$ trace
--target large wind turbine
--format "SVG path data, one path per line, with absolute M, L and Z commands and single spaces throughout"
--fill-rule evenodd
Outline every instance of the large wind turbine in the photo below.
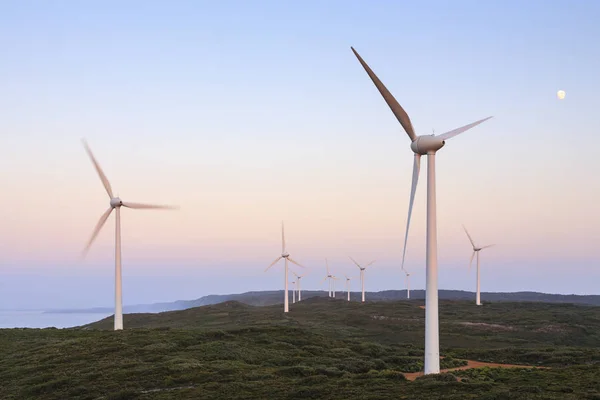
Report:
M 120 208 L 125 207 L 135 209 L 174 209 L 179 208 L 173 206 L 144 204 L 140 203 L 124 202 L 118 197 L 114 196 L 110 183 L 95 158 L 86 141 L 82 140 L 84 146 L 99 176 L 110 199 L 110 206 L 100 218 L 83 252 L 83 256 L 85 256 L 113 210 L 115 210 L 116 220 L 115 247 L 115 301 L 114 330 L 123 330 L 122 297 L 121 235 Z
M 350 285 L 351 277 L 348 277 L 346 274 L 345 279 L 346 277 L 346 283 L 347 297 L 347 301 L 350 301 Z
M 293 285 L 292 287 L 293 287 L 292 291 L 293 295 L 293 304 L 297 303 L 296 302 L 296 291 L 297 281 L 293 281 L 289 283 Z
M 477 260 L 476 283 L 476 305 L 481 305 L 480 298 L 480 263 L 479 252 L 483 249 L 488 248 L 494 246 L 494 244 L 488 245 L 481 247 L 477 247 L 474 242 L 467 230 L 463 224 L 463 228 L 469 239 L 471 243 L 473 248 L 473 252 L 469 264 L 469 271 L 471 268 L 472 262 L 475 255 L 477 254 Z
M 306 275 L 299 275 L 295 273 L 297 272 L 292 271 L 292 272 L 296 277 L 296 288 L 298 292 L 298 302 L 302 301 L 301 300 L 301 278 L 302 278 Z
M 436 211 L 435 157 L 436 152 L 445 145 L 445 141 L 478 125 L 491 117 L 486 118 L 437 136 L 433 135 L 425 135 L 417 136 L 408 115 L 375 74 L 355 50 L 351 48 L 353 52 L 408 135 L 411 140 L 411 149 L 415 154 L 409 207 L 404 245 L 402 266 L 403 266 L 411 214 L 420 170 L 420 159 L 421 155 L 427 155 L 428 172 L 427 181 L 427 230 L 426 253 L 426 316 L 425 339 L 425 357 L 424 374 L 439 373 L 439 329 L 438 306 L 437 238 Z
M 356 265 L 360 270 L 360 277 L 362 289 L 362 302 L 365 302 L 365 298 L 364 279 L 364 272 L 367 267 L 371 265 L 376 261 L 374 260 L 370 262 L 370 263 L 363 267 L 358 263 L 351 257 L 349 255 L 349 257 Z
M 284 306 L 284 311 L 285 313 L 289 312 L 289 307 L 288 284 L 288 261 L 303 268 L 305 267 L 303 266 L 289 257 L 289 253 L 286 252 L 285 245 L 284 225 L 282 220 L 282 253 L 280 257 L 273 261 L 271 265 L 270 265 L 265 269 L 265 273 L 268 270 L 280 260 L 285 259 L 285 275 Z

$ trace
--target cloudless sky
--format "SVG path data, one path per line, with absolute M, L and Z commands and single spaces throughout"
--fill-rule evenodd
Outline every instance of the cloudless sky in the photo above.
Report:
M 283 264 L 262 272 L 280 253 L 280 220 L 285 220 L 289 253 L 309 269 L 304 288 L 323 288 L 324 257 L 329 257 L 334 274 L 359 276 L 346 254 L 363 261 L 378 260 L 366 274 L 368 290 L 404 289 L 404 278 L 399 269 L 411 179 L 412 157 L 409 140 L 349 48 L 353 45 L 409 113 L 418 134 L 442 133 L 489 115 L 496 117 L 447 143 L 437 156 L 437 188 L 440 288 L 474 290 L 475 275 L 466 268 L 472 251 L 460 224 L 465 224 L 478 244 L 497 244 L 481 253 L 483 291 L 531 290 L 561 293 L 597 294 L 600 277 L 600 178 L 598 95 L 600 91 L 600 3 L 593 1 L 346 1 L 112 1 L 96 2 L 15 0 L 0 2 L 0 308 L 16 308 L 112 306 L 114 297 L 114 215 L 83 262 L 77 258 L 109 200 L 79 140 L 85 136 L 117 193 L 123 200 L 180 205 L 181 211 L 122 210 L 124 303 L 133 304 L 196 298 L 207 294 L 281 288 L 283 284 Z M 413 273 L 412 287 L 424 288 L 426 172 L 424 159 L 410 234 L 406 268 Z M 566 90 L 565 100 L 555 98 L 558 89 Z

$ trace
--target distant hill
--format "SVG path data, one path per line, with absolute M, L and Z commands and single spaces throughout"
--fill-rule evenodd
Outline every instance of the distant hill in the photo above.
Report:
M 238 294 L 216 295 L 209 295 L 193 300 L 180 300 L 172 302 L 157 303 L 144 305 L 133 305 L 124 307 L 124 313 L 155 313 L 169 311 L 183 310 L 196 307 L 221 303 L 228 301 L 235 301 L 254 306 L 265 306 L 283 303 L 283 290 L 279 291 L 255 291 Z M 481 292 L 482 302 L 534 302 L 583 304 L 600 306 L 600 295 L 573 295 L 551 294 L 535 292 L 513 292 L 509 293 L 497 292 Z M 366 301 L 394 301 L 406 299 L 406 290 L 389 290 L 377 292 L 366 292 Z M 439 299 L 444 300 L 474 300 L 475 296 L 474 292 L 455 290 L 439 290 Z M 103 308 L 77 309 L 58 309 L 45 311 L 51 313 L 112 313 L 115 308 L 109 307 Z M 306 299 L 314 297 L 327 297 L 327 291 L 302 291 L 302 298 Z M 425 290 L 411 290 L 411 299 L 420 300 L 425 299 Z M 351 292 L 351 301 L 360 301 L 360 292 Z M 336 298 L 346 298 L 346 293 L 338 292 Z

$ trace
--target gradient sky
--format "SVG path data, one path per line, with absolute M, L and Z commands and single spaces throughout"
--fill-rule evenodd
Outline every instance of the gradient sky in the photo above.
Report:
M 77 259 L 98 218 L 108 206 L 108 198 L 79 140 L 85 136 L 116 191 L 124 200 L 179 204 L 181 211 L 122 210 L 124 304 L 196 298 L 207 294 L 281 288 L 283 281 L 282 265 L 263 274 L 263 269 L 280 253 L 280 220 L 286 220 L 288 251 L 310 269 L 304 288 L 323 288 L 324 257 L 329 257 L 334 273 L 359 275 L 345 255 L 350 254 L 361 261 L 378 260 L 367 273 L 367 290 L 402 289 L 404 280 L 399 269 L 413 162 L 408 138 L 350 50 L 353 45 L 409 113 L 418 134 L 441 133 L 492 114 L 493 119 L 447 143 L 437 156 L 440 288 L 474 290 L 475 274 L 467 270 L 471 249 L 460 224 L 465 223 L 477 243 L 497 245 L 482 252 L 482 291 L 531 290 L 562 293 L 597 294 L 600 279 L 599 138 L 600 3 L 593 1 L 333 1 L 100 1 L 1 1 L 0 7 L 0 308 L 16 308 L 112 306 L 114 296 L 114 216 L 109 221 L 84 263 Z M 415 288 L 424 288 L 426 172 L 424 161 L 406 257 Z M 562 102 L 555 97 L 560 88 L 568 93 Z

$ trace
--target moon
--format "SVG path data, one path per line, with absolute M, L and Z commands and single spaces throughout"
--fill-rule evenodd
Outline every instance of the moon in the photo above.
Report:
M 561 90 L 560 89 L 557 93 L 557 96 L 559 100 L 560 100 L 564 99 L 566 95 L 565 91 Z

